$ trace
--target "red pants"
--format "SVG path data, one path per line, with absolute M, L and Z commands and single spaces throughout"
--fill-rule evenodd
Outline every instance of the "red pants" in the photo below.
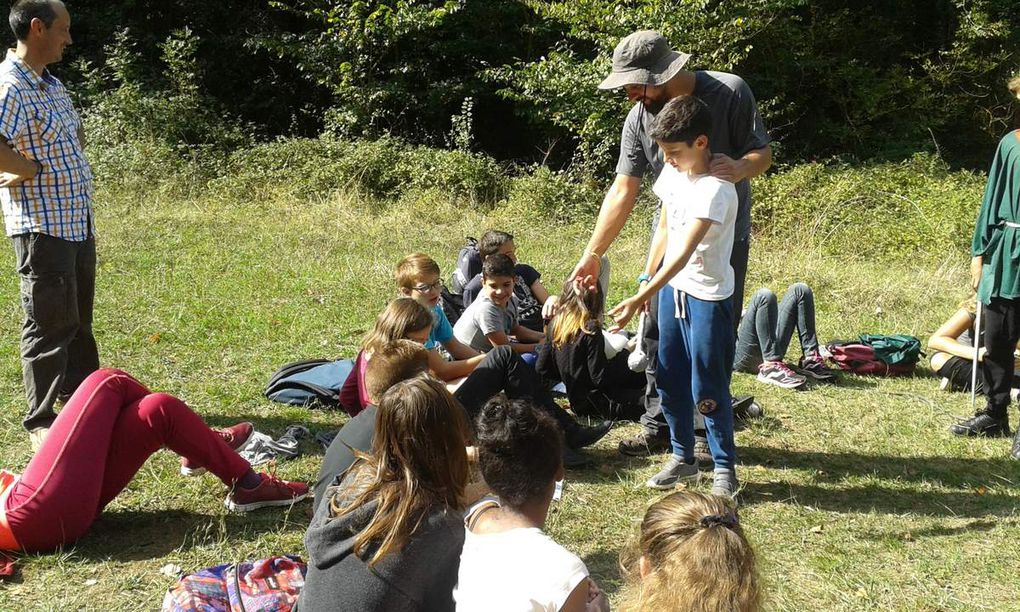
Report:
M 55 420 L 45 440 L 10 493 L 5 506 L 7 520 L 21 547 L 27 552 L 46 551 L 75 541 L 84 535 L 103 509 L 128 483 L 148 458 L 163 446 L 205 467 L 229 486 L 247 473 L 251 466 L 235 452 L 178 398 L 162 393 L 153 393 L 125 372 L 113 369 L 102 369 L 91 374 L 84 380 Z

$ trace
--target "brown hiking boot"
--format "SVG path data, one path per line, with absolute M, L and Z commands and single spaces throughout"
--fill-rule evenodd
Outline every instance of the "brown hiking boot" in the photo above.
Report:
M 648 456 L 656 454 L 660 454 L 671 450 L 671 444 L 668 436 L 656 435 L 643 432 L 634 437 L 625 439 L 620 442 L 618 447 L 619 453 L 629 456 Z

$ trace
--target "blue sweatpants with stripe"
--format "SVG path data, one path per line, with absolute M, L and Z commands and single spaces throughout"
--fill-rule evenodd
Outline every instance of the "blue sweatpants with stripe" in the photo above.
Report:
M 670 430 L 673 453 L 690 463 L 694 462 L 694 409 L 698 410 L 705 418 L 709 444 L 716 469 L 734 469 L 736 458 L 730 384 L 735 349 L 732 300 L 728 298 L 720 301 L 699 300 L 668 285 L 660 290 L 658 315 L 659 337 L 657 383 L 664 415 Z

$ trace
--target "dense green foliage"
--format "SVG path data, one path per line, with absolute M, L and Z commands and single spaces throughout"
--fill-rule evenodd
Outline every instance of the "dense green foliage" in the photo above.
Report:
M 235 147 L 238 125 L 248 136 L 317 135 L 323 131 L 345 138 L 393 135 L 409 142 L 487 152 L 497 158 L 563 167 L 573 160 L 574 171 L 603 177 L 612 163 L 626 101 L 620 96 L 594 89 L 607 69 L 610 52 L 621 36 L 638 28 L 657 28 L 678 48 L 694 53 L 693 67 L 733 71 L 745 77 L 757 95 L 781 162 L 824 159 L 901 159 L 921 150 L 933 151 L 951 163 L 984 167 L 995 138 L 1013 123 L 1004 80 L 1019 67 L 1013 51 L 1020 42 L 1020 5 L 1010 0 L 924 0 L 859 4 L 836 0 L 567 0 L 249 0 L 232 3 L 81 0 L 73 4 L 75 55 L 56 68 L 82 94 L 82 104 L 108 117 L 118 99 L 132 105 L 139 95 L 160 98 L 186 84 L 190 102 L 203 102 L 171 120 L 162 141 L 187 138 L 193 121 L 205 135 L 188 143 L 210 144 L 205 136 L 223 136 L 224 147 Z M 94 74 L 122 68 L 130 58 L 127 79 L 94 80 Z M 186 72 L 167 66 L 167 56 L 192 58 Z M 144 122 L 147 113 L 136 104 L 121 120 Z M 216 134 L 208 119 L 224 115 L 230 125 Z M 107 92 L 130 85 L 132 96 L 108 99 Z M 142 131 L 164 130 L 161 122 L 148 122 Z

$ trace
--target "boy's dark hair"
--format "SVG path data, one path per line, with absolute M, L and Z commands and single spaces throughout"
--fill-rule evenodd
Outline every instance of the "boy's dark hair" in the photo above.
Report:
M 482 236 L 478 246 L 479 254 L 483 260 L 489 256 L 497 253 L 502 246 L 507 243 L 514 240 L 513 234 L 496 230 L 488 230 Z
M 31 21 L 36 18 L 40 19 L 47 28 L 51 27 L 57 16 L 54 6 L 57 0 L 18 0 L 13 4 L 9 16 L 9 24 L 11 29 L 18 41 L 25 41 L 30 31 Z
M 504 504 L 518 510 L 527 503 L 546 495 L 560 467 L 563 443 L 559 427 L 550 416 L 540 411 L 528 400 L 510 400 L 501 394 L 492 398 L 483 408 L 477 419 L 476 437 L 479 454 L 479 463 L 484 480 Z
M 385 392 L 397 383 L 428 371 L 428 351 L 420 344 L 411 340 L 400 339 L 384 345 L 381 349 L 374 352 L 365 369 L 365 387 L 370 401 L 376 405 Z
M 482 273 L 483 278 L 504 277 L 514 277 L 514 263 L 508 256 L 501 254 L 496 254 L 488 256 L 483 260 Z
M 692 145 L 699 136 L 704 135 L 711 141 L 712 123 L 711 112 L 706 104 L 695 96 L 689 95 L 674 98 L 667 103 L 656 117 L 648 133 L 653 140 L 671 143 L 683 142 L 688 145 Z

